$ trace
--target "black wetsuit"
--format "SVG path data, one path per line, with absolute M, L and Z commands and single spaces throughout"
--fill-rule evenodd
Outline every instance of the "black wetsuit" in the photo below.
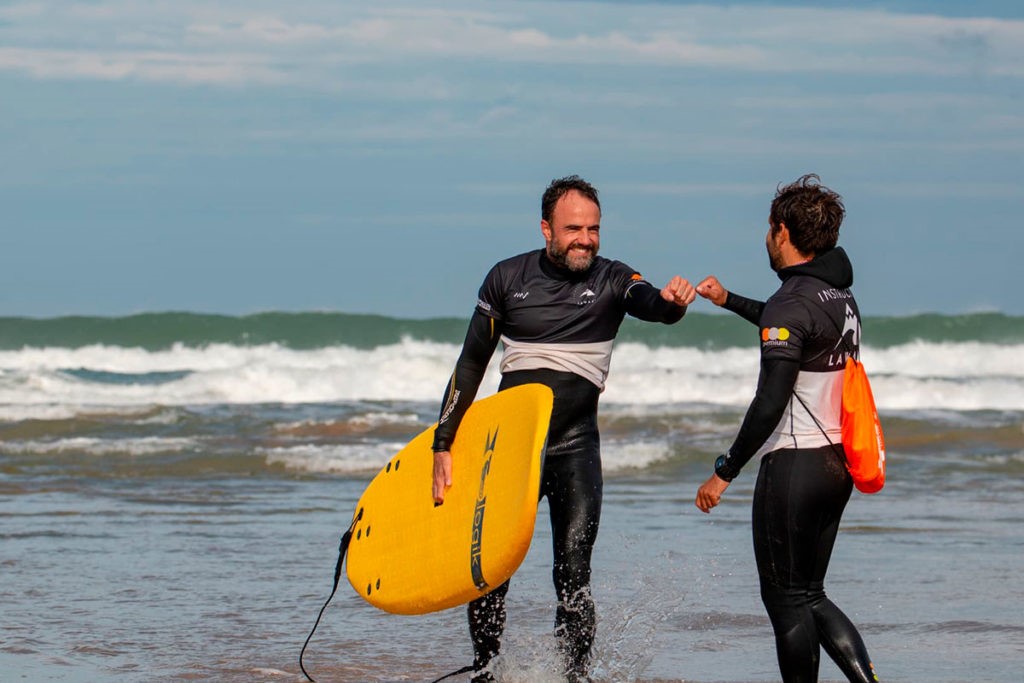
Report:
M 816 681 L 822 646 L 851 682 L 877 681 L 864 644 L 855 626 L 825 595 L 823 583 L 843 512 L 853 486 L 843 460 L 840 426 L 842 378 L 847 352 L 859 353 L 860 316 L 851 291 L 853 269 L 843 249 L 837 247 L 803 264 L 778 271 L 784 285 L 765 303 L 729 294 L 725 306 L 759 326 L 761 339 L 761 369 L 756 396 L 749 407 L 737 437 L 716 472 L 729 481 L 754 454 L 762 455 L 753 501 L 753 542 L 763 601 L 772 623 L 782 677 L 786 683 Z
M 558 599 L 555 630 L 570 678 L 584 677 L 595 630 L 594 606 L 590 593 L 590 562 L 599 524 L 603 484 L 597 416 L 598 398 L 607 375 L 614 338 L 626 313 L 644 320 L 674 324 L 684 315 L 686 309 L 663 300 L 658 291 L 624 263 L 597 257 L 587 272 L 575 273 L 554 265 L 540 249 L 497 263 L 485 278 L 457 365 L 446 390 L 434 442 L 434 451 L 448 450 L 464 413 L 472 401 L 499 339 L 503 342 L 501 389 L 536 381 L 553 389 L 554 401 L 541 484 L 541 495 L 549 500 L 554 556 L 553 579 Z M 506 583 L 469 604 L 468 615 L 477 671 L 483 668 L 498 651 L 505 620 Z

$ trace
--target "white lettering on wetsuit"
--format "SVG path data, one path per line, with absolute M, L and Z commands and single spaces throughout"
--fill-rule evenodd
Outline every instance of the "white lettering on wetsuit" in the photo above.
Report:
M 831 287 L 820 275 L 841 283 L 841 275 L 832 274 L 849 266 L 845 254 L 837 250 L 831 255 L 815 260 L 807 270 L 786 278 L 782 286 L 766 303 L 760 321 L 762 358 L 799 361 L 801 367 L 793 390 L 802 401 L 790 400 L 772 434 L 757 452 L 762 455 L 780 448 L 811 448 L 829 445 L 817 423 L 821 424 L 834 443 L 840 439 L 840 409 L 843 372 L 847 356 L 859 354 L 860 320 L 853 295 L 847 287 Z M 820 269 L 819 277 L 811 269 Z

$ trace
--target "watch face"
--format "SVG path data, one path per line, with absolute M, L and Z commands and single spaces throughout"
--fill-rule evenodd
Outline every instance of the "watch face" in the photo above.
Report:
M 716 459 L 715 464 L 715 473 L 721 478 L 726 481 L 731 481 L 731 477 L 727 477 L 721 473 L 726 464 L 726 455 L 722 454 Z

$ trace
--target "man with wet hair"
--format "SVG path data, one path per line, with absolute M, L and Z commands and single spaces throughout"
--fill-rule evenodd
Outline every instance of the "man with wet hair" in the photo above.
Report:
M 845 210 L 840 196 L 820 183 L 812 173 L 778 189 L 771 207 L 766 244 L 770 265 L 782 281 L 781 287 L 765 302 L 744 298 L 726 290 L 714 275 L 706 278 L 696 288 L 701 297 L 740 315 L 760 328 L 761 364 L 757 390 L 731 448 L 715 461 L 713 475 L 698 489 L 695 504 L 708 514 L 744 465 L 756 454 L 761 460 L 753 500 L 753 540 L 762 598 L 774 629 L 779 666 L 785 683 L 817 681 L 821 646 L 852 682 L 878 681 L 860 633 L 846 615 L 826 597 L 823 584 L 842 514 L 852 491 L 852 480 L 846 469 L 841 441 L 840 415 L 843 373 L 848 354 L 860 355 L 860 314 L 850 288 L 853 281 L 852 266 L 844 250 L 836 245 Z
M 551 181 L 542 198 L 540 227 L 545 247 L 498 262 L 485 277 L 458 362 L 445 391 L 434 441 L 433 497 L 442 504 L 455 466 L 450 449 L 463 414 L 472 402 L 499 339 L 503 343 L 500 389 L 538 382 L 552 388 L 554 400 L 541 483 L 541 497 L 548 497 L 554 550 L 553 579 L 557 596 L 555 634 L 569 681 L 586 680 L 595 628 L 595 611 L 590 589 L 591 555 L 598 531 L 603 485 L 597 415 L 598 398 L 606 383 L 614 338 L 626 313 L 643 320 L 668 324 L 679 321 L 696 295 L 691 283 L 676 275 L 659 291 L 628 265 L 598 256 L 601 212 L 597 189 L 576 175 Z M 494 680 L 487 665 L 498 652 L 505 622 L 506 582 L 467 607 L 474 654 L 474 681 Z

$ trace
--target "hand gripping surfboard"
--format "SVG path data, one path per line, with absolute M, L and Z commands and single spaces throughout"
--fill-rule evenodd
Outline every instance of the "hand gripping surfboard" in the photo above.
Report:
M 356 505 L 347 557 L 347 576 L 354 590 L 372 605 L 389 612 L 401 614 L 423 614 L 463 604 L 479 597 L 509 580 L 527 554 L 533 534 L 544 453 L 553 400 L 551 389 L 537 383 L 510 388 L 474 403 L 465 414 L 452 445 L 453 481 L 442 505 L 435 506 L 432 496 L 433 453 L 431 449 L 435 425 L 424 431 L 392 458 L 373 479 Z

